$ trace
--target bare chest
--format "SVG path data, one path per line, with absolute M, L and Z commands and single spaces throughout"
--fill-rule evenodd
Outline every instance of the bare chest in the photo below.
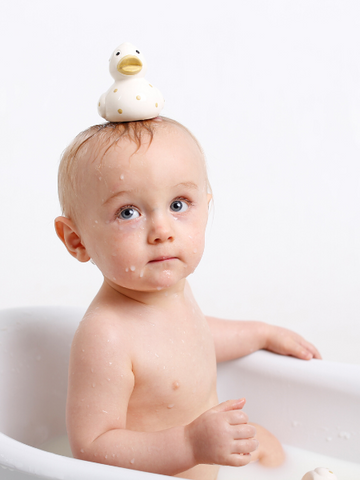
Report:
M 128 428 L 139 430 L 155 430 L 189 422 L 217 403 L 216 390 L 216 362 L 213 339 L 204 316 L 195 315 L 185 321 L 170 322 L 165 329 L 163 324 L 155 323 L 146 328 L 138 339 L 133 371 L 135 378 L 135 387 L 129 403 L 127 419 Z

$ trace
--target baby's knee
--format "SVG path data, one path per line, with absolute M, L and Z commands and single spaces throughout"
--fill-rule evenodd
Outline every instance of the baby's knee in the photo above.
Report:
M 268 467 L 278 467 L 284 462 L 285 458 L 285 454 L 281 444 L 277 438 L 271 433 L 263 427 L 256 424 L 250 423 L 256 427 L 256 434 L 255 438 L 259 441 L 259 447 L 256 452 L 251 453 L 252 461 L 260 460 L 259 461 L 262 465 Z

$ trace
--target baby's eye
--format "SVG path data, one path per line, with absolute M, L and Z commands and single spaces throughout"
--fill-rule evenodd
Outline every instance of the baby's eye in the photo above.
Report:
M 188 208 L 189 206 L 185 201 L 181 200 L 176 200 L 171 203 L 170 208 L 173 211 L 177 213 L 181 212 L 185 212 Z
M 122 210 L 121 211 L 118 216 L 122 219 L 125 220 L 129 220 L 137 218 L 140 216 L 140 213 L 135 209 L 131 207 L 127 207 Z

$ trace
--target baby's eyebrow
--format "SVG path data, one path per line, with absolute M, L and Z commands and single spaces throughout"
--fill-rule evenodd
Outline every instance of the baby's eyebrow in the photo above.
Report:
M 105 205 L 112 201 L 113 199 L 118 198 L 124 195 L 130 193 L 127 191 L 119 191 L 112 195 L 104 201 L 102 205 L 104 206 Z
M 181 186 L 192 189 L 198 189 L 198 185 L 195 184 L 195 183 L 188 181 L 190 182 L 182 182 L 176 185 L 175 184 L 175 188 Z
M 119 198 L 127 194 L 131 193 L 131 191 L 120 191 L 115 193 L 105 200 L 102 205 L 104 206 L 111 202 L 114 199 Z M 174 188 L 181 187 L 183 187 L 191 189 L 196 190 L 198 189 L 198 185 L 190 181 L 188 182 L 182 182 L 178 184 L 175 185 Z

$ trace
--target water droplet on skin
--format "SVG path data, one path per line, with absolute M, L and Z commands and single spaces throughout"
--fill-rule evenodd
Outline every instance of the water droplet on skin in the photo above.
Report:
M 144 273 L 144 270 L 141 270 L 140 274 L 140 278 L 142 278 Z
M 197 253 L 197 249 L 195 249 L 194 248 L 193 253 Z
M 169 409 L 172 409 L 174 406 L 174 404 L 170 404 L 166 407 Z
M 98 224 L 98 221 L 96 220 L 93 222 L 96 224 Z
M 84 453 L 84 449 L 81 449 L 80 452 L 83 453 Z
M 129 270 L 129 268 L 125 268 L 125 272 L 128 272 Z
M 159 356 L 156 352 L 155 355 L 155 357 L 159 358 Z
M 94 369 L 92 367 L 91 370 L 92 374 L 94 371 Z
M 121 174 L 120 179 L 123 180 L 124 180 L 124 176 L 125 175 Z
M 102 179 L 102 177 L 100 176 L 98 178 L 100 182 Z
M 131 266 L 130 269 L 133 273 L 136 269 L 136 267 L 135 266 Z
M 112 365 L 112 362 L 109 362 L 109 365 Z
M 135 460 L 135 459 L 134 457 L 131 461 L 130 459 L 130 463 L 133 464 L 134 464 Z
M 93 389 L 96 385 L 94 382 L 92 385 Z
M 102 410 L 103 413 L 108 414 L 108 412 L 104 410 Z

